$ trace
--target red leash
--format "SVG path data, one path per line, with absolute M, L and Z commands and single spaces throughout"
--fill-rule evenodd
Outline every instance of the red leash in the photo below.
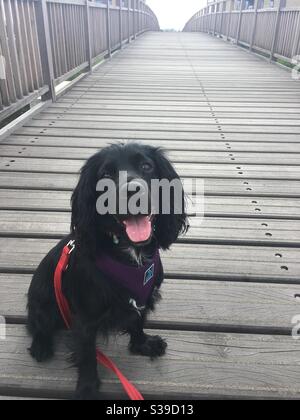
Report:
M 63 251 L 55 271 L 54 280 L 54 286 L 57 303 L 61 313 L 63 319 L 68 329 L 71 329 L 71 313 L 70 308 L 68 302 L 62 292 L 62 279 L 63 273 L 67 270 L 71 254 L 75 248 L 75 241 L 70 241 L 67 246 L 64 247 Z M 105 367 L 110 370 L 114 372 L 119 379 L 125 391 L 131 400 L 139 401 L 144 400 L 143 396 L 140 393 L 130 381 L 124 376 L 113 362 L 104 354 L 99 350 L 97 350 L 97 362 Z

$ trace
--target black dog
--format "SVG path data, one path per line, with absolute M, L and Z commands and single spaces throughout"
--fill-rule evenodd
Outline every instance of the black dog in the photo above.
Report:
M 64 246 L 71 240 L 75 240 L 75 249 L 71 256 L 69 267 L 63 278 L 63 292 L 69 303 L 72 313 L 72 328 L 75 344 L 74 359 L 79 371 L 76 399 L 98 399 L 99 383 L 96 360 L 96 337 L 99 332 L 107 337 L 111 331 L 125 332 L 130 335 L 130 352 L 153 358 L 164 355 L 167 345 L 162 338 L 145 334 L 143 329 L 148 312 L 154 309 L 155 304 L 159 298 L 159 289 L 163 280 L 163 269 L 159 256 L 159 249 L 167 250 L 188 227 L 185 206 L 184 193 L 182 197 L 182 213 L 176 214 L 171 198 L 170 214 L 162 214 L 161 208 L 152 216 L 150 195 L 146 214 L 133 215 L 128 211 L 126 215 L 117 214 L 99 214 L 96 208 L 97 200 L 105 193 L 97 191 L 98 180 L 113 180 L 117 186 L 117 190 L 124 189 L 124 185 L 120 185 L 119 171 L 127 171 L 126 189 L 132 179 L 142 179 L 151 191 L 151 180 L 156 179 L 179 180 L 178 175 L 160 149 L 135 143 L 125 145 L 120 144 L 107 147 L 89 159 L 82 170 L 80 179 L 72 197 L 72 213 L 71 234 L 63 239 L 42 261 L 34 276 L 29 290 L 28 309 L 28 328 L 33 338 L 30 354 L 40 363 L 54 356 L 53 341 L 56 330 L 64 327 L 61 315 L 56 302 L 53 281 L 55 270 Z

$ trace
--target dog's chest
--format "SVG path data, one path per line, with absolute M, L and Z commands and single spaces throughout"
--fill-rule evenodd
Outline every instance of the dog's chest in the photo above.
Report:
M 113 259 L 109 255 L 102 254 L 98 257 L 96 263 L 99 270 L 111 281 L 116 285 L 126 290 L 130 296 L 130 305 L 136 309 L 143 308 L 146 304 L 153 291 L 155 285 L 159 276 L 161 264 L 159 252 L 158 249 L 152 259 L 145 265 L 137 267 L 127 265 Z

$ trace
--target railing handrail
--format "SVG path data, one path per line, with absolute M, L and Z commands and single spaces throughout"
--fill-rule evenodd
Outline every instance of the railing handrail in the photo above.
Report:
M 212 3 L 208 6 L 203 8 L 193 15 L 191 19 L 187 22 L 183 30 L 187 32 L 203 32 L 222 37 L 225 40 L 230 41 L 247 48 L 252 52 L 258 53 L 269 57 L 269 61 L 278 60 L 282 60 L 295 65 L 295 60 L 299 61 L 300 49 L 300 7 L 282 7 L 282 0 L 279 1 L 279 6 L 272 8 L 259 8 L 258 0 L 256 0 L 254 8 L 248 9 L 244 9 L 245 1 L 241 1 L 239 10 L 232 8 L 233 4 L 231 1 L 229 10 L 224 7 L 229 1 L 223 0 Z M 216 5 L 221 5 L 221 9 L 217 10 Z
M 159 30 L 159 24 L 157 18 L 149 6 L 141 0 L 124 0 L 118 0 L 118 6 L 112 6 L 108 0 L 103 3 L 86 0 L 0 0 L 0 123 L 9 116 L 42 96 L 43 100 L 56 100 L 55 86 L 80 72 L 92 71 L 93 64 L 98 62 L 102 57 L 110 56 L 112 52 L 123 47 L 123 43 L 129 43 L 138 36 L 149 30 Z

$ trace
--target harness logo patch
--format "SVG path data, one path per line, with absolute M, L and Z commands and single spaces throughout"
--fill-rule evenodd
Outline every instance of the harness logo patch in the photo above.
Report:
M 153 265 L 145 272 L 144 281 L 144 286 L 146 286 L 149 282 L 150 281 L 153 279 L 155 270 L 155 264 L 151 264 Z

